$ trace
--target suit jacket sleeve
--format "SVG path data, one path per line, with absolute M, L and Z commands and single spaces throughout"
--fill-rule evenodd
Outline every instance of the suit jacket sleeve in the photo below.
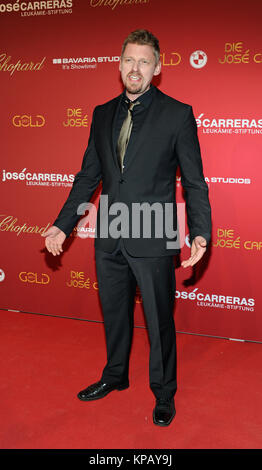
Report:
M 87 148 L 84 154 L 81 171 L 76 174 L 72 188 L 66 201 L 57 218 L 54 223 L 54 225 L 61 229 L 68 237 L 81 217 L 78 213 L 78 209 L 80 204 L 89 202 L 101 179 L 101 168 L 99 159 L 96 151 L 94 137 L 94 133 L 95 109 L 91 126 L 89 139 Z
M 208 195 L 208 187 L 204 179 L 201 155 L 199 142 L 197 134 L 197 127 L 191 106 L 189 106 L 186 112 L 185 118 L 178 135 L 176 146 L 176 151 L 181 172 L 181 182 L 185 191 L 185 195 L 187 215 L 187 221 L 189 229 L 191 243 L 195 237 L 199 235 L 203 236 L 209 244 L 211 237 L 211 210 Z

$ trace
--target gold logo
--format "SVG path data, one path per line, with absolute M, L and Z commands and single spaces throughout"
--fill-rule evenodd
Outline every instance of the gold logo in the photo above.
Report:
M 34 117 L 30 115 L 15 115 L 12 120 L 13 125 L 16 127 L 43 127 L 45 124 L 45 118 L 41 115 L 37 115 Z
M 182 59 L 180 54 L 176 52 L 173 52 L 169 54 L 164 53 L 160 54 L 161 60 L 163 66 L 178 66 Z
M 33 283 L 38 284 L 45 285 L 50 283 L 50 276 L 44 273 L 39 274 L 34 272 L 20 272 L 19 275 L 20 282 L 21 281 L 25 283 Z
M 10 72 L 10 75 L 13 75 L 15 71 L 38 71 L 42 69 L 46 58 L 45 56 L 40 62 L 35 63 L 31 61 L 29 62 L 22 62 L 20 59 L 16 62 L 12 63 L 12 59 L 11 56 L 6 55 L 8 54 L 2 53 L 4 54 L 0 54 L 0 71 Z

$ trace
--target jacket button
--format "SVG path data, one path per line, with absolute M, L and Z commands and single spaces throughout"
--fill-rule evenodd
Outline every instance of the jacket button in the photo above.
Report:
M 123 184 L 122 183 L 124 182 L 124 179 L 122 177 L 119 181 L 119 183 Z

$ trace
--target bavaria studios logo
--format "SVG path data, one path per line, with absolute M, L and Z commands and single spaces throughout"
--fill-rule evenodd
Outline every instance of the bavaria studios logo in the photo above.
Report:
M 207 54 L 204 52 L 200 50 L 197 50 L 192 53 L 189 60 L 192 67 L 198 69 L 199 69 L 205 66 L 207 62 Z

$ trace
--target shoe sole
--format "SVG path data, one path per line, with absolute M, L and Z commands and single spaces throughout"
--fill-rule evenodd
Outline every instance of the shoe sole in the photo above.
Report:
M 160 423 L 156 421 L 155 417 L 155 413 L 153 410 L 153 422 L 154 424 L 159 426 L 164 427 L 168 426 L 173 420 L 176 414 L 176 410 L 175 410 L 169 421 L 165 423 Z
M 116 390 L 117 391 L 121 391 L 126 389 L 129 388 L 129 385 L 119 385 L 119 386 L 109 391 L 104 393 L 102 396 L 96 397 L 84 398 L 79 396 L 79 393 L 76 397 L 82 401 L 93 401 L 104 398 L 106 396 L 110 393 Z

